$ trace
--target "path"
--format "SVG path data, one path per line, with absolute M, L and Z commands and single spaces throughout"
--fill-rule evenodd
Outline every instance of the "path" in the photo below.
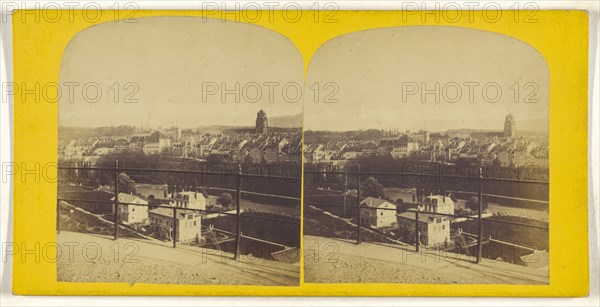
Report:
M 115 282 L 138 283 L 187 284 L 255 285 L 273 285 L 280 286 L 299 284 L 299 263 L 292 264 L 267 260 L 245 255 L 238 262 L 234 261 L 230 253 L 188 246 L 181 244 L 176 248 L 169 247 L 161 243 L 142 240 L 124 238 L 114 241 L 110 237 L 63 231 L 57 236 L 57 243 L 61 250 L 61 255 L 57 263 L 57 281 L 76 282 Z M 70 253 L 69 246 L 74 246 Z
M 466 284 L 547 284 L 549 280 L 549 273 L 547 269 L 536 269 L 489 259 L 485 259 L 479 264 L 475 264 L 470 257 L 458 254 L 429 250 L 423 250 L 419 253 L 389 244 L 367 242 L 357 245 L 348 240 L 309 236 L 304 236 L 305 256 L 305 282 L 336 283 L 368 282 L 373 283 L 426 283 L 449 284 L 457 283 Z

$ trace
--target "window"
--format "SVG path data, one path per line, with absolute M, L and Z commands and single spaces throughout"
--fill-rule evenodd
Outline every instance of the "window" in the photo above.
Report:
M 442 225 L 442 230 L 445 230 L 445 225 Z

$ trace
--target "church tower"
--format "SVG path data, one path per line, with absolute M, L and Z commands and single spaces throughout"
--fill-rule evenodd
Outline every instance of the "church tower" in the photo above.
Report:
M 512 138 L 516 137 L 516 125 L 515 120 L 512 114 L 510 112 L 506 117 L 504 125 L 504 137 L 508 138 Z
M 267 134 L 268 132 L 268 122 L 267 117 L 265 112 L 261 109 L 257 114 L 255 132 L 257 134 Z

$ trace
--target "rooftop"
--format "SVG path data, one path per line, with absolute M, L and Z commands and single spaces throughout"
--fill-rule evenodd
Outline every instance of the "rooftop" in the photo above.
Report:
M 154 214 L 160 215 L 166 217 L 173 218 L 173 212 L 174 210 L 170 208 L 159 207 L 149 211 L 149 213 Z M 177 218 L 180 219 L 184 219 L 186 215 L 190 213 L 194 213 L 194 211 L 178 208 L 177 211 Z
M 122 203 L 132 203 L 136 202 L 136 200 L 140 199 L 142 203 L 148 204 L 148 201 L 146 200 L 142 197 L 135 195 L 124 193 L 119 193 L 118 196 L 118 201 Z M 113 197 L 110 199 L 114 201 L 114 197 Z
M 443 216 L 427 213 L 419 212 L 419 222 L 426 223 L 432 222 L 435 217 L 443 218 Z M 407 211 L 400 214 L 398 214 L 398 217 L 415 221 L 415 211 Z
M 377 198 L 371 197 L 366 197 L 361 203 L 361 204 L 365 204 L 370 207 L 380 207 L 387 203 L 391 205 L 395 206 L 395 205 L 388 201 L 384 199 Z

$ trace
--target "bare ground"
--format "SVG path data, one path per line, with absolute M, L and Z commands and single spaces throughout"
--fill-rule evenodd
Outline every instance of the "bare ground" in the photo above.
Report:
M 230 253 L 202 249 L 183 245 L 173 248 L 167 243 L 152 242 L 141 239 L 120 238 L 116 241 L 104 236 L 62 231 L 57 237 L 58 244 L 62 251 L 57 262 L 57 280 L 63 282 L 118 282 L 131 283 L 192 284 L 249 285 L 274 285 L 278 286 L 299 285 L 299 265 L 266 260 L 243 255 L 238 262 L 234 261 Z
M 406 248 L 383 243 L 364 243 L 357 245 L 348 240 L 309 236 L 304 236 L 305 256 L 305 282 L 310 283 L 396 283 L 421 284 L 549 284 L 549 271 L 544 269 L 540 270 L 494 260 L 484 259 L 481 264 L 476 264 L 467 256 L 456 254 L 431 251 L 414 252 L 414 248 Z

